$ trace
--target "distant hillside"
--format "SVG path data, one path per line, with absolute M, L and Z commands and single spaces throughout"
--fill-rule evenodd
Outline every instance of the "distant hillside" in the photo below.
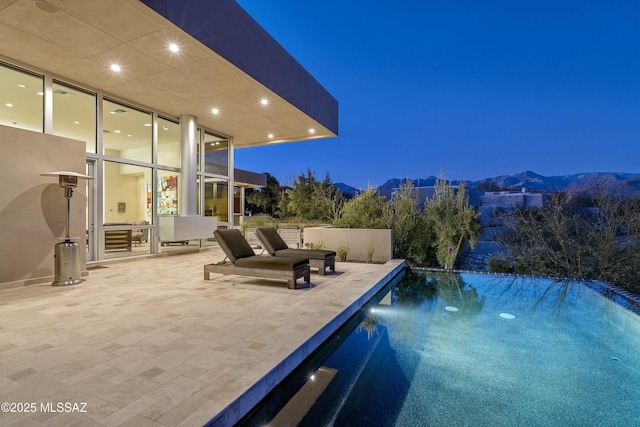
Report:
M 571 175 L 545 177 L 532 171 L 526 171 L 515 175 L 504 175 L 477 181 L 464 181 L 469 189 L 480 186 L 491 187 L 514 191 L 520 191 L 524 188 L 531 192 L 556 192 L 565 191 L 575 193 L 582 193 L 590 196 L 597 189 L 606 188 L 610 194 L 622 197 L 640 197 L 640 174 L 626 173 L 583 173 Z M 388 180 L 378 188 L 384 195 L 408 180 L 394 178 Z M 414 187 L 429 187 L 435 185 L 436 176 L 430 176 L 426 178 L 412 179 Z M 357 194 L 357 189 L 342 183 L 336 185 L 348 196 Z M 451 180 L 452 185 L 458 185 L 461 181 Z
M 520 190 L 525 187 L 527 191 L 536 192 L 581 192 L 594 197 L 593 191 L 605 189 L 609 194 L 624 197 L 631 197 L 640 195 L 640 174 L 622 173 L 583 173 L 571 175 L 545 177 L 529 170 L 519 174 L 508 176 L 501 176 L 471 183 L 470 185 L 476 187 L 482 183 L 489 184 L 494 184 L 499 187 L 511 190 Z
M 343 183 L 335 183 L 334 185 L 348 198 L 352 198 L 356 196 L 359 192 L 359 190 L 353 187 Z

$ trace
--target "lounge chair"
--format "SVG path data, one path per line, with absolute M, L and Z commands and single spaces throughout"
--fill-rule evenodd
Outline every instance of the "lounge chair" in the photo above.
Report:
M 213 234 L 223 250 L 229 261 L 215 264 L 208 264 L 204 266 L 204 279 L 209 281 L 210 273 L 216 273 L 228 275 L 238 275 L 281 280 L 286 280 L 290 289 L 296 288 L 298 278 L 304 278 L 306 283 L 310 283 L 310 269 L 308 259 L 302 258 L 260 256 L 256 254 L 237 228 L 226 230 L 216 230 Z
M 327 250 L 303 249 L 298 249 L 290 248 L 273 227 L 260 227 L 255 230 L 257 236 L 263 244 L 266 251 L 271 255 L 278 257 L 299 257 L 309 259 L 309 265 L 313 268 L 317 268 L 320 275 L 325 275 L 325 270 L 328 266 L 331 271 L 335 271 L 335 262 L 336 252 Z

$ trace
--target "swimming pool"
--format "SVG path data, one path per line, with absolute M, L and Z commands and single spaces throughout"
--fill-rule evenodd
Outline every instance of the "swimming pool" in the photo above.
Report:
M 342 330 L 264 403 L 244 424 L 265 425 L 278 413 L 288 415 L 286 402 L 293 398 L 288 406 L 305 407 L 299 425 L 384 426 L 471 425 L 477 426 L 514 425 L 522 426 L 577 425 L 619 426 L 640 425 L 640 356 L 640 317 L 578 282 L 468 274 L 410 272 L 399 282 L 390 284 Z

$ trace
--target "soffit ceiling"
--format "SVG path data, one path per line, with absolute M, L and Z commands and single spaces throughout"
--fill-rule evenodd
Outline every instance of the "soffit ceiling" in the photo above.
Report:
M 336 135 L 223 58 L 137 0 L 50 0 L 46 1 L 20 0 L 0 0 L 0 55 L 11 61 L 51 73 L 62 80 L 101 90 L 105 93 L 175 117 L 185 114 L 197 116 L 199 125 L 233 138 L 236 148 L 331 137 Z M 171 42 L 181 47 L 178 53 L 171 52 L 167 47 Z M 116 73 L 109 68 L 115 62 L 122 67 L 122 72 Z M 265 106 L 259 101 L 265 97 L 270 103 Z M 220 110 L 218 116 L 212 113 L 213 108 Z M 308 133 L 311 128 L 315 129 L 315 134 Z

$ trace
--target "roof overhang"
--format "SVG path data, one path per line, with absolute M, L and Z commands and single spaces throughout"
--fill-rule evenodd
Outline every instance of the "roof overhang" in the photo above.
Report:
M 199 124 L 224 135 L 233 137 L 236 148 L 331 137 L 338 134 L 338 102 L 233 0 L 191 0 L 187 2 L 163 0 L 52 0 L 44 1 L 22 0 L 0 0 L 0 55 L 7 59 L 48 72 L 61 79 L 103 91 L 107 94 L 177 117 L 183 114 L 196 116 Z M 180 51 L 174 54 L 167 48 L 170 43 L 178 44 Z M 123 70 L 115 74 L 109 67 L 117 62 Z M 266 105 L 261 105 L 262 98 L 270 102 Z M 220 110 L 217 115 L 212 113 L 213 108 Z

